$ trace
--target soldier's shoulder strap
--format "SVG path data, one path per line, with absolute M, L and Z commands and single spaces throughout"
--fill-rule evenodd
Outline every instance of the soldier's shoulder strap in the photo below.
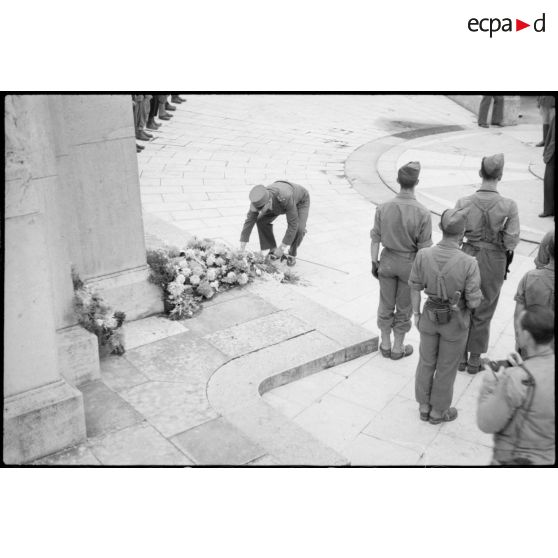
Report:
M 440 268 L 435 259 L 433 250 L 425 250 L 424 254 L 430 266 L 436 274 L 437 278 L 437 297 L 443 300 L 449 300 L 445 280 L 447 273 L 464 254 L 459 250 L 451 256 L 441 269 Z

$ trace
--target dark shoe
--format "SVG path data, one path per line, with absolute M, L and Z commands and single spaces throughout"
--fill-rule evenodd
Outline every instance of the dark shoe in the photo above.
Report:
M 147 136 L 143 130 L 141 130 L 136 132 L 136 139 L 143 141 L 149 141 L 150 137 L 151 136 Z
M 136 152 L 138 153 L 142 151 L 143 151 L 144 147 L 137 144 L 136 145 Z
M 457 409 L 451 407 L 445 411 L 440 417 L 434 417 L 430 414 L 429 420 L 430 424 L 437 425 L 443 422 L 448 422 L 452 421 L 456 419 L 458 415 Z
M 405 357 L 409 356 L 413 353 L 413 349 L 412 345 L 405 345 L 404 348 L 403 352 L 399 353 L 394 353 L 392 350 L 391 353 L 390 358 L 393 360 L 398 360 Z
M 149 138 L 150 139 L 152 139 L 154 137 L 153 134 L 151 134 L 147 132 L 144 130 L 143 129 L 143 134 Z
M 171 101 L 174 103 L 179 104 L 187 101 L 186 100 L 186 99 L 181 98 L 179 95 L 172 95 L 171 97 Z
M 160 126 L 161 125 L 157 123 L 152 119 L 148 121 L 146 127 L 147 129 L 156 131 Z
M 481 127 L 485 128 L 489 128 L 489 125 L 487 124 L 480 124 L 479 122 L 478 126 Z
M 499 127 L 501 128 L 505 126 L 504 125 L 500 123 L 493 123 L 492 126 Z
M 538 215 L 538 217 L 543 218 L 550 217 L 554 215 L 555 214 L 549 213 L 542 213 Z
M 160 121 L 161 120 L 163 120 L 167 121 L 171 119 L 171 116 L 169 115 L 161 115 L 163 116 L 159 116 Z
M 380 346 L 380 351 L 383 357 L 386 358 L 391 358 L 391 349 L 386 349 Z
M 463 361 L 459 363 L 458 367 L 458 371 L 464 372 L 467 368 L 467 361 Z
M 481 363 L 480 354 L 471 353 L 467 364 L 467 372 L 470 374 L 475 374 L 479 372 L 481 368 Z
M 419 412 L 420 420 L 424 421 L 428 421 L 430 417 L 430 411 L 431 409 L 430 405 L 421 405 L 423 404 L 419 405 Z
M 167 102 L 165 105 L 165 109 L 167 110 L 174 111 L 176 110 L 176 107 L 171 104 Z
M 536 144 L 536 147 L 544 147 L 545 143 L 544 139 L 543 141 L 540 142 Z

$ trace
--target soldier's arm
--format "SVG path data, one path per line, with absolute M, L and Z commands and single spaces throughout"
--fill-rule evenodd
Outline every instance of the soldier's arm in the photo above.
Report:
M 481 282 L 479 267 L 477 261 L 472 257 L 467 268 L 465 286 L 465 296 L 466 304 L 469 309 L 473 309 L 479 306 L 483 298 L 480 286 Z
M 377 262 L 378 260 L 379 249 L 381 240 L 381 212 L 380 207 L 377 207 L 375 213 L 374 221 L 374 225 L 370 232 L 371 242 L 371 262 Z
M 421 226 L 417 240 L 417 247 L 419 250 L 423 248 L 429 247 L 433 244 L 432 239 L 432 219 L 430 213 L 428 213 L 422 218 Z
M 503 243 L 506 250 L 513 251 L 519 242 L 520 229 L 520 225 L 517 204 L 513 201 L 511 201 L 510 212 L 508 216 L 509 218 L 503 231 Z
M 258 216 L 258 213 L 253 211 L 249 210 L 246 217 L 241 233 L 240 240 L 241 244 L 244 243 L 244 245 L 249 241 L 250 235 Z
M 290 246 L 294 240 L 298 227 L 299 220 L 298 213 L 297 209 L 292 196 L 290 196 L 287 201 L 286 206 L 287 230 L 284 236 L 282 243 L 285 246 Z

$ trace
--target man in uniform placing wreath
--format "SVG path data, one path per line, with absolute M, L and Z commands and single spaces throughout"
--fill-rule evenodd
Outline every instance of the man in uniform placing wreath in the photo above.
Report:
M 296 264 L 297 251 L 306 233 L 306 227 L 310 204 L 310 195 L 304 187 L 288 181 L 276 181 L 269 186 L 257 185 L 249 192 L 250 206 L 240 237 L 240 249 L 244 250 L 249 239 L 253 226 L 257 226 L 261 251 L 269 250 L 273 256 L 280 259 L 287 255 L 287 264 L 291 266 Z M 273 223 L 278 216 L 283 214 L 287 217 L 287 230 L 279 247 L 276 242 L 273 231 Z

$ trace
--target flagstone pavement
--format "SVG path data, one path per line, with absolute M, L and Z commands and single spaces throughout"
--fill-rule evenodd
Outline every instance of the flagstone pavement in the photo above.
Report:
M 237 247 L 251 186 L 284 178 L 304 185 L 311 193 L 310 219 L 296 268 L 305 284 L 282 287 L 285 298 L 300 296 L 340 315 L 375 337 L 378 284 L 370 275 L 369 236 L 376 204 L 392 196 L 397 166 L 409 160 L 419 159 L 423 167 L 418 191 L 422 200 L 433 212 L 433 218 L 478 184 L 476 173 L 482 154 L 504 151 L 509 162 L 501 188 L 521 197 L 522 237 L 491 328 L 489 356 L 502 358 L 514 347 L 513 296 L 521 276 L 531 268 L 538 241 L 554 224 L 533 216 L 542 207 L 541 150 L 534 147 L 541 130 L 535 119 L 511 128 L 479 130 L 473 114 L 441 95 L 253 95 L 186 95 L 187 102 L 178 106 L 171 121 L 165 123 L 138 157 L 146 239 L 152 245 L 163 242 L 178 245 L 191 235 L 218 239 Z M 436 427 L 419 421 L 412 382 L 418 358 L 418 332 L 413 328 L 407 339 L 416 348 L 413 356 L 394 363 L 367 349 L 358 358 L 268 390 L 260 397 L 268 410 L 286 419 L 299 443 L 303 432 L 333 451 L 331 463 L 361 465 L 487 465 L 491 459 L 491 437 L 480 432 L 475 425 L 475 405 L 481 377 L 458 372 L 453 402 L 461 414 L 455 422 Z M 261 450 L 261 443 L 243 440 L 247 424 L 235 423 L 240 432 L 214 422 L 220 415 L 203 401 L 197 410 L 198 430 L 188 429 L 190 414 L 182 425 L 170 424 L 159 406 L 154 410 L 138 396 L 123 415 L 135 437 L 118 443 L 125 430 L 101 426 L 114 440 L 68 454 L 66 461 L 82 463 L 142 463 L 137 448 L 144 444 L 159 448 L 155 431 L 174 438 L 172 449 L 162 445 L 157 463 L 208 464 L 215 455 L 203 441 L 232 440 L 218 463 L 269 465 L 288 462 Z M 124 376 L 109 376 L 111 363 L 104 362 L 104 381 L 117 393 L 143 383 L 137 372 L 147 365 L 149 380 L 170 381 L 173 358 L 160 369 L 149 350 Z M 138 411 L 156 419 L 145 424 L 135 415 Z M 276 236 L 281 236 L 285 223 L 278 218 Z M 197 334 L 211 335 L 200 320 Z M 185 400 L 185 392 L 174 396 L 174 406 Z M 258 249 L 255 231 L 248 248 Z M 117 458 L 105 448 L 120 446 Z M 61 463 L 65 458 L 55 457 L 42 462 Z M 169 348 L 181 335 L 168 338 Z M 261 317 L 260 310 L 254 309 L 253 320 Z M 441 236 L 434 226 L 434 242 Z

